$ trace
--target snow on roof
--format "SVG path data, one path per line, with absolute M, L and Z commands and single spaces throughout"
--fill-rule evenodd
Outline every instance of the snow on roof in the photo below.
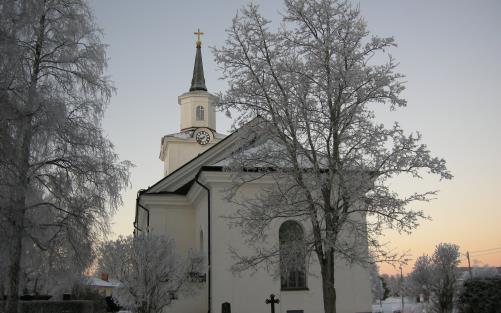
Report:
M 118 287 L 122 284 L 119 281 L 113 280 L 106 281 L 96 277 L 88 277 L 84 278 L 84 283 L 89 286 L 105 287 L 109 287 L 114 288 L 114 287 Z
M 193 131 L 183 131 L 185 132 L 180 132 L 166 135 L 163 137 L 172 137 L 182 139 L 189 139 L 193 137 Z M 216 139 L 224 139 L 227 135 L 222 134 L 215 132 L 213 133 Z
M 270 140 L 269 140 L 257 145 L 251 146 L 248 148 L 238 152 L 237 153 L 240 157 L 247 158 L 251 158 L 252 156 L 257 154 L 265 149 L 269 151 L 275 147 L 276 147 L 276 143 Z M 213 164 L 215 166 L 220 166 L 224 167 L 229 165 L 236 160 L 235 155 L 232 155 L 219 161 Z M 266 166 L 264 163 L 259 165 L 256 163 L 253 165 L 258 166 Z
M 181 132 L 177 133 L 171 134 L 164 136 L 167 137 L 173 137 L 181 139 L 188 139 L 192 137 L 190 133 L 186 132 Z
M 215 132 L 214 134 L 215 138 L 219 139 L 223 139 L 228 135 L 222 134 Z
M 288 158 L 288 154 L 285 147 L 272 139 L 268 139 L 258 144 L 255 144 L 249 147 L 219 161 L 211 165 L 225 167 L 236 161 L 244 162 L 247 166 L 256 167 L 273 167 L 280 166 L 285 168 L 293 166 Z M 297 160 L 300 167 L 305 168 L 310 168 L 314 166 L 305 154 L 301 154 L 297 156 Z M 324 165 L 321 165 L 321 168 L 328 168 Z M 270 156 L 269 163 L 267 156 Z

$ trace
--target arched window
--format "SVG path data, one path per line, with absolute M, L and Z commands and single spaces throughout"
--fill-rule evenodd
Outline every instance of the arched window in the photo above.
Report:
M 204 249 L 203 234 L 203 230 L 200 230 L 199 237 L 199 252 L 201 252 L 202 253 Z
M 280 257 L 281 287 L 283 289 L 301 289 L 306 288 L 306 255 L 304 237 L 304 232 L 302 227 L 297 221 L 286 221 L 280 226 L 279 233 Z
M 204 119 L 204 107 L 202 106 L 197 106 L 196 109 L 196 120 L 199 121 L 203 121 Z

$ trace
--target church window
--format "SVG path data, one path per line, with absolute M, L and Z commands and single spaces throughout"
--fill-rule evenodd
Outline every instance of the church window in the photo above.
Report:
M 280 261 L 281 285 L 282 290 L 295 289 L 306 289 L 306 255 L 304 239 L 304 232 L 302 227 L 297 221 L 286 221 L 279 228 Z
M 204 119 L 204 107 L 202 106 L 197 106 L 196 109 L 196 120 L 199 121 L 203 121 Z

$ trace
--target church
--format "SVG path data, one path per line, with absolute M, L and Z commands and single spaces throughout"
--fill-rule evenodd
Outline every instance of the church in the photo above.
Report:
M 223 170 L 224 160 L 243 145 L 238 130 L 226 136 L 217 132 L 215 107 L 217 98 L 207 91 L 204 76 L 200 36 L 197 41 L 193 74 L 190 90 L 177 97 L 180 108 L 180 132 L 163 136 L 160 148 L 160 159 L 164 164 L 164 178 L 138 193 L 134 225 L 135 233 L 146 232 L 167 236 L 175 241 L 178 254 L 193 252 L 203 255 L 205 272 L 196 274 L 204 287 L 194 295 L 184 297 L 180 296 L 164 311 L 180 313 L 221 313 L 223 303 L 229 303 L 232 312 L 243 313 L 269 312 L 274 305 L 274 312 L 289 313 L 323 313 L 322 282 L 318 263 L 310 262 L 304 266 L 304 271 L 297 271 L 290 277 L 277 276 L 263 269 L 253 272 L 232 273 L 230 269 L 234 261 L 230 255 L 229 246 L 245 252 L 246 242 L 238 228 L 229 227 L 227 220 L 222 217 L 230 214 L 235 207 L 225 199 L 225 192 L 232 181 L 228 172 Z M 336 267 L 337 312 L 344 313 L 371 312 L 371 286 L 368 272 L 364 267 L 337 262 Z M 288 219 L 268 234 L 268 240 L 279 240 L 281 229 L 288 227 L 301 229 L 299 222 Z M 249 193 L 258 192 L 259 185 L 245 187 Z M 280 301 L 272 301 L 271 294 Z

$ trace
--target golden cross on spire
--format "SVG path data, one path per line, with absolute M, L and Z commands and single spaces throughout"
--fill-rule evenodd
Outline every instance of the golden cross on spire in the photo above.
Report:
M 195 33 L 193 34 L 197 36 L 196 46 L 199 47 L 201 46 L 201 40 L 200 40 L 201 38 L 199 37 L 205 33 L 201 32 L 199 28 L 198 28 L 197 32 L 193 32 Z

